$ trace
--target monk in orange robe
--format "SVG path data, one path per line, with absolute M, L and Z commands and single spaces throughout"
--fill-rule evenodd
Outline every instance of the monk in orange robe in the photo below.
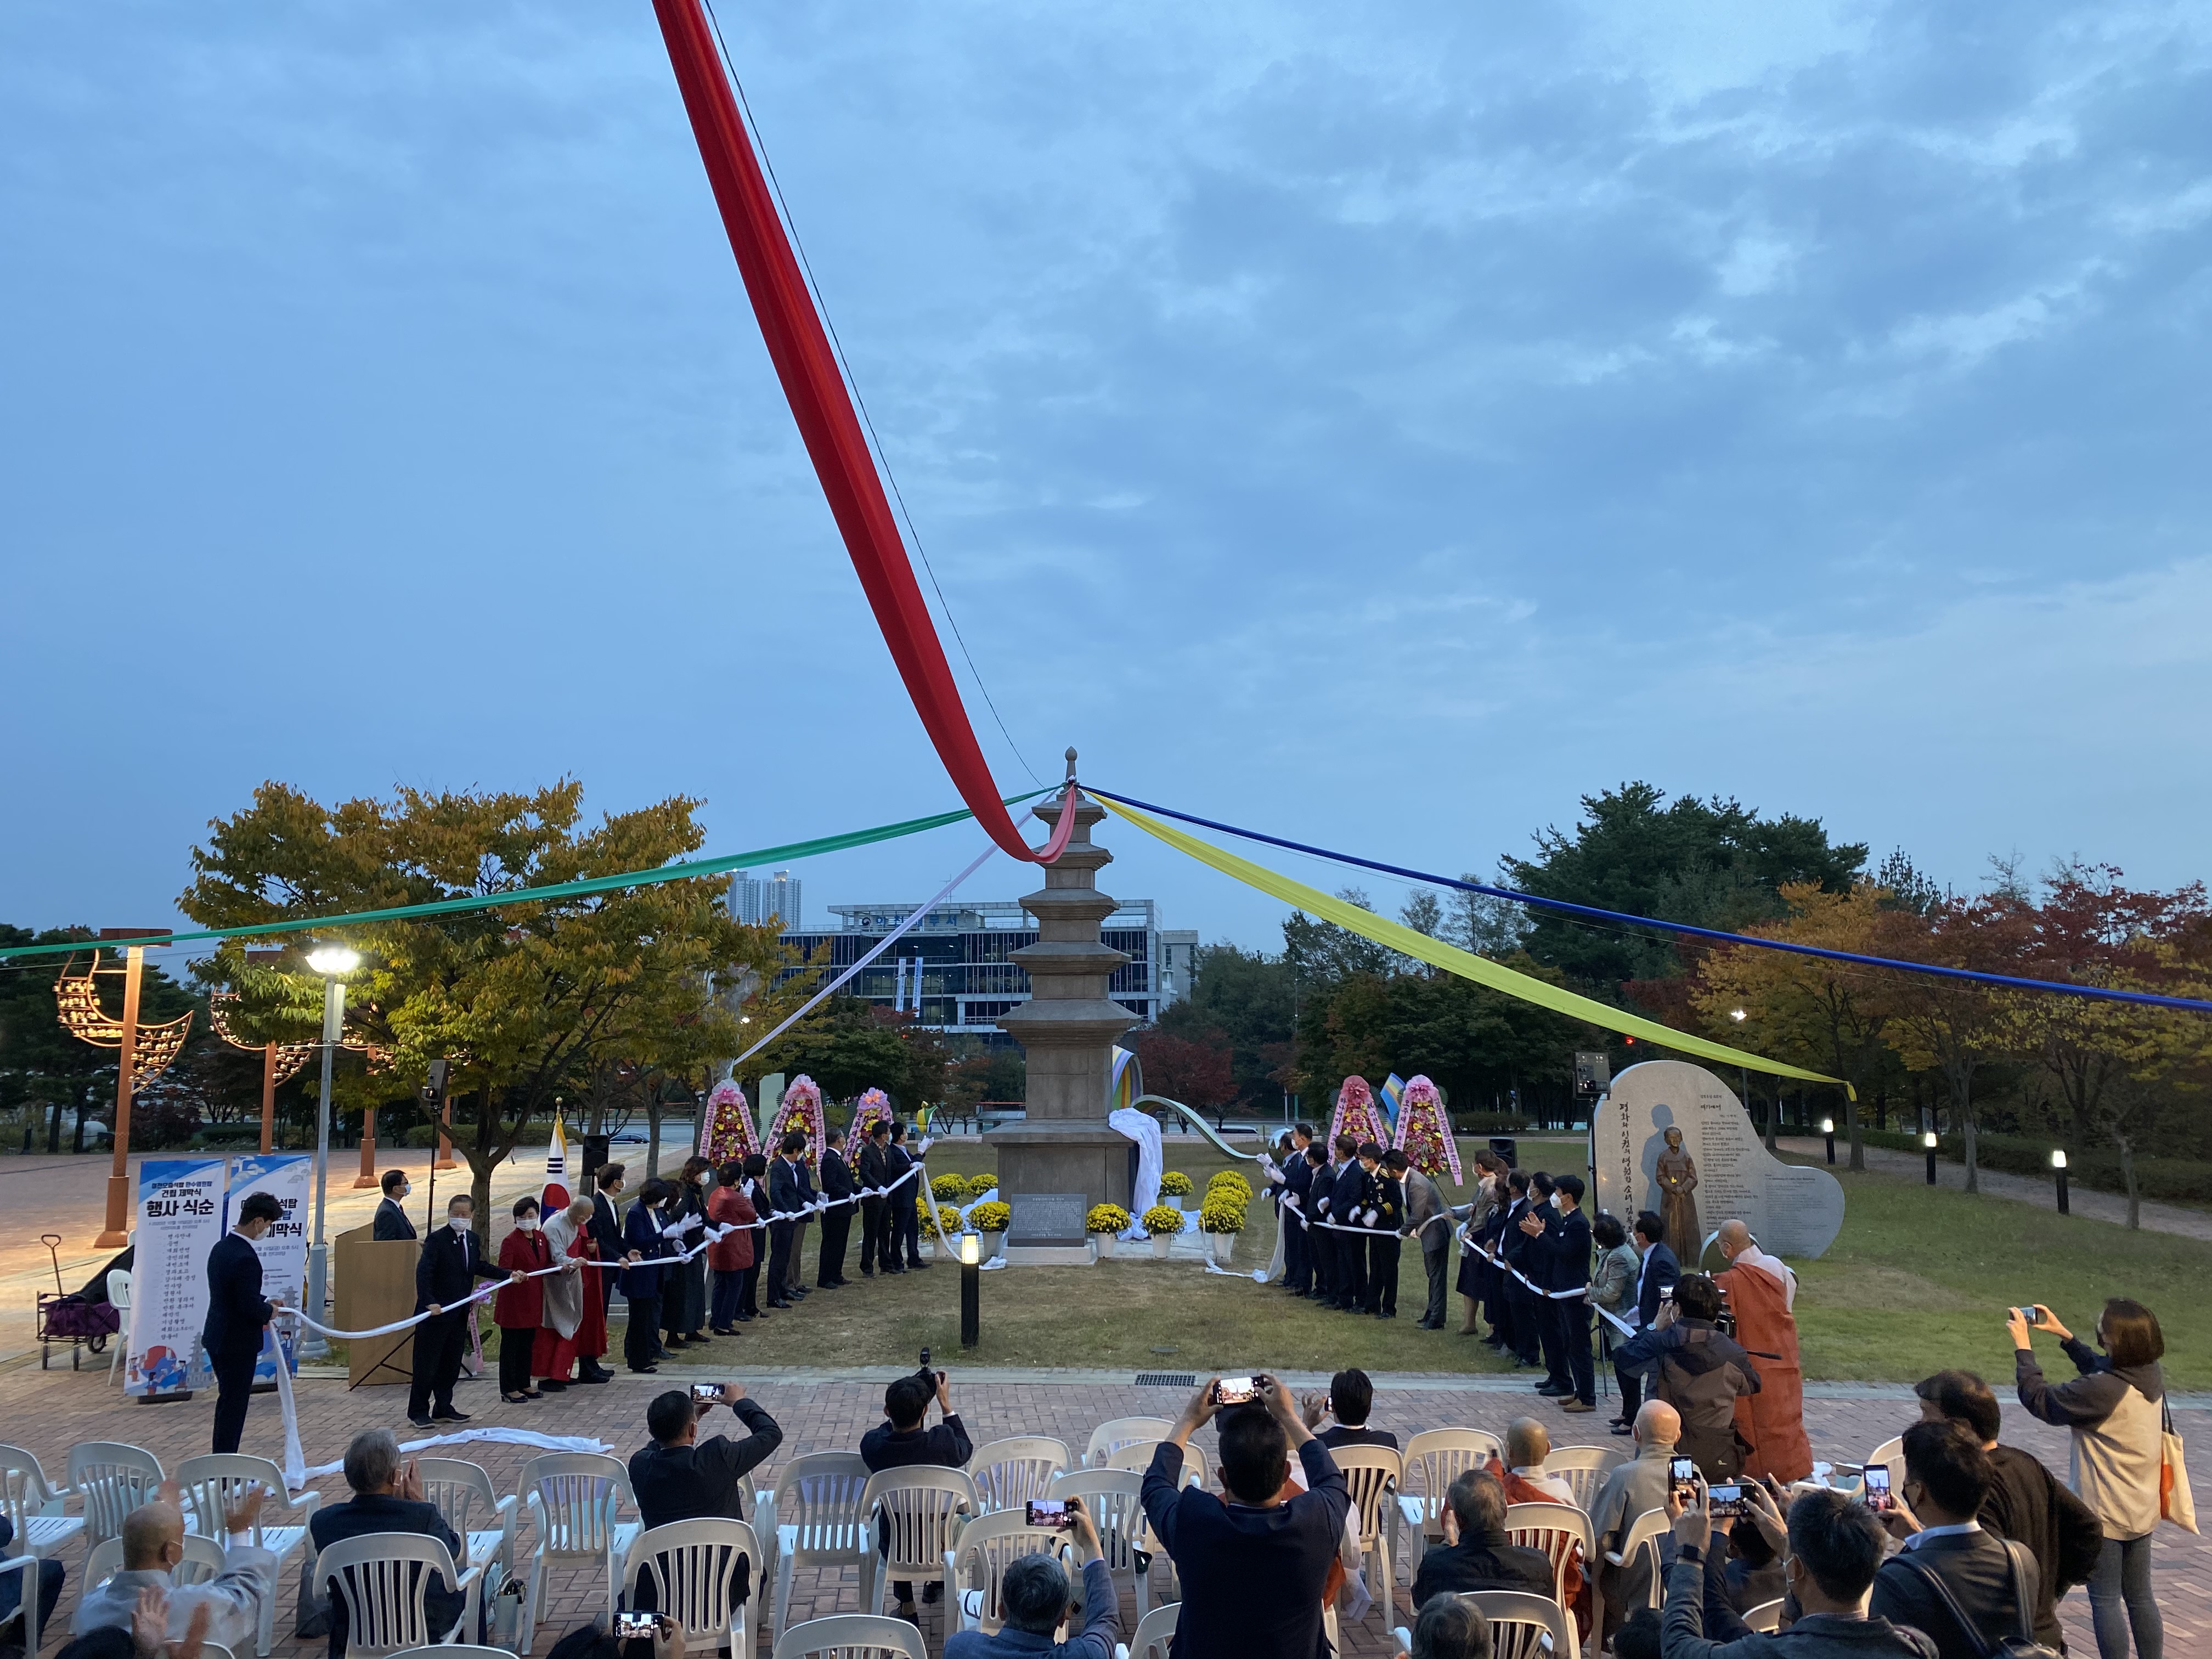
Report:
M 1587 1640 L 1595 1611 L 1595 1590 L 1579 1544 L 1572 1545 L 1561 1582 L 1563 1601 L 1576 1620 L 1579 1635 Z M 1554 1492 L 1538 1486 L 1492 1454 L 1485 1466 L 1503 1485 L 1508 1506 L 1524 1504 L 1558 1504 L 1563 1502 Z M 1540 1428 L 1532 1419 L 1520 1419 L 1512 1427 L 1519 1431 L 1526 1423 L 1529 1428 Z
M 1761 1250 L 1743 1222 L 1733 1218 L 1722 1225 L 1717 1242 L 1731 1267 L 1713 1276 L 1735 1318 L 1735 1340 L 1752 1355 L 1762 1383 L 1757 1394 L 1738 1397 L 1735 1404 L 1735 1430 L 1752 1448 L 1742 1467 L 1745 1478 L 1771 1478 L 1786 1483 L 1810 1476 L 1813 1461 L 1802 1420 L 1802 1377 L 1798 1336 L 1793 1310 L 1796 1277 L 1779 1259 Z

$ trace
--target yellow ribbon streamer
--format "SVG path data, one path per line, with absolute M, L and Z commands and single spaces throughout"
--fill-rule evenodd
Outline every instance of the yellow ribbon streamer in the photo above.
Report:
M 1094 788 L 1085 791 L 1133 824 L 1176 849 L 1298 908 L 1411 957 L 1510 996 L 1584 1022 L 1692 1055 L 1795 1079 L 1841 1085 L 1856 1098 L 1845 1080 L 1768 1059 L 1675 1030 L 1506 968 L 1320 891 L 1171 827 Z

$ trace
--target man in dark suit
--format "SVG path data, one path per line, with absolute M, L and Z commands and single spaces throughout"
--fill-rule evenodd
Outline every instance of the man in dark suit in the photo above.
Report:
M 1367 1291 L 1362 1310 L 1376 1317 L 1395 1318 L 1405 1211 L 1404 1188 L 1396 1174 L 1383 1164 L 1384 1148 L 1371 1140 L 1360 1147 L 1360 1164 L 1365 1175 L 1369 1203 L 1362 1216 L 1371 1234 L 1366 1243 Z
M 629 1463 L 631 1485 L 644 1525 L 652 1528 L 684 1520 L 710 1517 L 744 1520 L 743 1475 L 766 1461 L 782 1443 L 783 1432 L 770 1415 L 747 1397 L 742 1386 L 725 1383 L 719 1401 L 695 1401 L 689 1389 L 665 1392 L 648 1404 L 647 1425 L 653 1443 L 635 1453 Z M 702 1442 L 697 1438 L 698 1424 L 717 1402 L 730 1407 L 750 1433 L 736 1441 L 720 1434 Z
M 241 1200 L 234 1228 L 214 1246 L 205 1264 L 210 1297 L 203 1332 L 203 1346 L 218 1385 L 211 1450 L 230 1454 L 237 1452 L 250 1400 L 256 1361 L 264 1346 L 264 1332 L 277 1301 L 262 1297 L 262 1267 L 254 1245 L 283 1214 L 281 1203 L 273 1194 L 255 1191 Z
M 871 1124 L 859 1155 L 858 1171 L 859 1186 L 866 1189 L 878 1189 L 888 1182 L 889 1120 L 879 1118 Z M 860 1201 L 862 1237 L 860 1269 L 863 1276 L 873 1277 L 883 1230 L 885 1202 L 882 1197 L 868 1197 Z M 891 1266 L 887 1252 L 883 1257 L 886 1270 Z
M 798 1131 L 787 1132 L 769 1169 L 768 1193 L 769 1211 L 774 1217 L 769 1224 L 769 1255 L 766 1279 L 770 1310 L 789 1309 L 797 1305 L 788 1294 L 796 1223 L 786 1218 L 801 1206 L 798 1155 L 806 1144 L 805 1136 Z
M 403 1201 L 410 1195 L 410 1187 L 406 1172 L 397 1169 L 386 1171 L 381 1179 L 382 1198 L 374 1216 L 372 1238 L 377 1242 L 412 1241 L 417 1239 L 417 1231 L 405 1212 Z
M 821 1198 L 837 1201 L 821 1213 L 821 1235 L 817 1284 L 819 1288 L 836 1288 L 849 1283 L 844 1274 L 844 1263 L 857 1184 L 838 1146 L 832 1143 L 825 1147 L 821 1167 Z
M 416 1328 L 409 1409 L 410 1423 L 421 1429 L 439 1422 L 465 1422 L 470 1419 L 453 1404 L 452 1389 L 458 1380 L 474 1307 L 463 1305 L 474 1293 L 476 1279 L 506 1279 L 519 1285 L 525 1277 L 520 1269 L 509 1273 L 487 1260 L 471 1226 L 472 1199 L 464 1193 L 449 1200 L 447 1225 L 434 1231 L 424 1245 L 416 1267 L 417 1300 L 415 1310 L 434 1315 Z
M 1504 1267 L 1533 1279 L 1535 1276 L 1526 1256 L 1529 1238 L 1522 1224 L 1532 1209 L 1548 1200 L 1551 1190 L 1550 1178 L 1539 1170 L 1517 1188 L 1500 1238 L 1499 1253 Z M 1504 1273 L 1504 1292 L 1510 1314 L 1510 1347 L 1517 1364 L 1532 1367 L 1539 1364 L 1541 1334 L 1537 1299 L 1528 1286 L 1509 1271 Z
M 1541 1552 L 1509 1543 L 1504 1523 L 1508 1504 L 1499 1478 L 1480 1468 L 1462 1472 L 1449 1488 L 1440 1511 L 1443 1540 L 1423 1553 L 1414 1577 L 1412 1599 L 1417 1607 L 1436 1595 L 1498 1590 L 1523 1592 L 1551 1599 L 1557 1589 L 1549 1559 Z
M 1305 1232 L 1312 1281 L 1310 1299 L 1331 1306 L 1337 1295 L 1337 1236 L 1319 1224 L 1328 1218 L 1336 1170 L 1329 1159 L 1328 1145 L 1317 1140 L 1306 1152 L 1307 1171 L 1306 1201 L 1304 1213 L 1310 1224 Z
M 1370 1180 L 1358 1157 L 1359 1143 L 1348 1133 L 1337 1136 L 1335 1146 L 1340 1162 L 1331 1188 L 1329 1220 L 1342 1229 L 1361 1227 L 1360 1217 L 1368 1206 Z M 1366 1241 L 1358 1231 L 1333 1233 L 1337 1258 L 1338 1293 L 1334 1305 L 1346 1312 L 1363 1311 L 1367 1285 Z
M 1335 1419 L 1328 1430 L 1316 1430 L 1316 1438 L 1332 1451 L 1343 1447 L 1370 1446 L 1396 1451 L 1400 1445 L 1395 1434 L 1367 1426 L 1373 1403 L 1373 1384 L 1365 1372 L 1356 1368 L 1334 1372 L 1327 1396 L 1308 1395 L 1302 1402 L 1302 1415 L 1309 1428 L 1315 1428 L 1324 1413 Z
M 599 1261 L 611 1262 L 622 1260 L 626 1254 L 623 1225 L 615 1204 L 624 1188 L 625 1166 L 617 1162 L 600 1164 L 594 1172 L 593 1212 L 587 1230 L 599 1249 Z M 595 1271 L 589 1275 L 595 1281 L 605 1312 L 616 1288 L 617 1274 L 611 1271 Z
M 1540 1280 L 1550 1292 L 1578 1290 L 1589 1284 L 1592 1226 L 1579 1206 L 1585 1188 L 1581 1177 L 1565 1173 L 1555 1181 L 1555 1206 L 1550 1212 L 1534 1212 L 1522 1224 L 1535 1222 L 1537 1231 L 1531 1240 L 1530 1257 L 1541 1267 Z M 1589 1304 L 1582 1297 L 1553 1297 L 1539 1310 L 1548 1316 L 1549 1336 L 1543 1345 L 1547 1364 L 1547 1379 L 1537 1391 L 1561 1401 L 1561 1410 L 1572 1413 L 1594 1411 L 1594 1361 L 1591 1346 Z
M 1313 1261 L 1307 1222 L 1310 1218 L 1312 1168 L 1304 1153 L 1313 1139 L 1312 1126 L 1299 1122 L 1291 1132 L 1291 1150 L 1285 1160 L 1283 1188 L 1285 1198 L 1278 1224 L 1285 1228 L 1285 1287 L 1293 1295 L 1309 1297 L 1313 1289 Z M 1295 1216 L 1289 1200 L 1296 1200 Z
M 927 1269 L 931 1264 L 922 1260 L 920 1250 L 921 1200 L 934 1201 L 922 1175 L 918 1173 L 887 1200 L 887 1218 L 896 1225 L 900 1249 L 894 1254 L 902 1257 L 904 1269 Z M 918 1170 L 919 1160 L 910 1125 L 902 1122 L 895 1125 L 892 1133 L 893 1164 L 890 1172 L 894 1181 L 910 1170 Z
M 2029 1551 L 1982 1528 L 1976 1519 L 1992 1481 L 1989 1461 L 1974 1433 L 1962 1423 L 1923 1420 L 1903 1435 L 1904 1493 L 1913 1518 L 1893 1510 L 1881 1517 L 1893 1534 L 1903 1534 L 1901 1547 L 1875 1574 L 1869 1611 L 1895 1624 L 1911 1626 L 1935 1639 L 1942 1659 L 1981 1659 L 2008 1639 L 2032 1640 L 2037 1566 Z M 1930 1577 L 1949 1591 L 1948 1603 Z M 1972 1626 L 1962 1626 L 1950 1603 Z
M 343 1455 L 343 1474 L 353 1495 L 348 1502 L 320 1508 L 309 1517 L 309 1532 L 317 1553 L 344 1540 L 382 1533 L 418 1533 L 445 1543 L 458 1568 L 465 1567 L 466 1547 L 433 1503 L 426 1501 L 420 1472 L 413 1461 L 403 1462 L 396 1439 L 387 1430 L 372 1429 L 356 1435 Z M 441 1639 L 460 1620 L 465 1605 L 465 1595 L 445 1584 L 441 1575 L 432 1570 L 424 1596 L 424 1609 L 432 1632 Z M 343 1593 L 327 1582 L 316 1588 L 329 1594 L 331 1659 L 343 1659 L 347 1644 L 349 1607 Z M 475 1643 L 480 1633 L 468 1630 L 454 1639 Z
M 812 1164 L 806 1157 L 804 1140 L 793 1168 L 800 1218 L 793 1223 L 791 1255 L 788 1267 L 789 1277 L 783 1288 L 783 1294 L 793 1302 L 803 1301 L 809 1292 L 803 1283 L 803 1255 L 805 1240 L 815 1218 L 805 1213 L 818 1200 Z
M 1640 1212 L 1634 1219 L 1632 1237 L 1641 1258 L 1636 1285 L 1636 1321 L 1639 1331 L 1649 1328 L 1656 1321 L 1661 1304 L 1670 1297 L 1681 1276 L 1678 1260 L 1665 1241 L 1664 1220 L 1654 1211 Z M 1613 1425 L 1614 1433 L 1629 1434 L 1642 1401 L 1642 1376 L 1622 1371 L 1616 1364 L 1616 1379 L 1620 1386 L 1620 1412 Z

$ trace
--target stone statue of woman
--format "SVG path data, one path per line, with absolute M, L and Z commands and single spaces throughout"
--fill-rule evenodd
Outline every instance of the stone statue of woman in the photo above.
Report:
M 1666 1232 L 1666 1241 L 1686 1272 L 1697 1272 L 1704 1236 L 1693 1194 L 1698 1183 L 1694 1159 L 1685 1151 L 1682 1130 L 1670 1125 L 1663 1133 L 1665 1149 L 1656 1160 L 1655 1176 L 1659 1191 L 1659 1208 Z

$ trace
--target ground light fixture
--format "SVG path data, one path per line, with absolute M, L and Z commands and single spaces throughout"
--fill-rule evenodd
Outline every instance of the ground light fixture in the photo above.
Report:
M 1929 1130 L 1923 1133 L 1922 1140 L 1926 1152 L 1926 1183 L 1931 1187 L 1937 1184 L 1936 1164 L 1939 1138 L 1936 1131 Z
M 2063 1149 L 2054 1149 L 2051 1154 L 2050 1162 L 2055 1176 L 2057 1212 L 2062 1215 L 2070 1214 L 2068 1171 L 2069 1164 L 2067 1152 Z
M 1826 1163 L 1832 1167 L 1836 1161 L 1834 1119 L 1831 1116 L 1822 1118 L 1820 1127 L 1825 1140 Z
M 980 1340 L 980 1281 L 981 1238 L 973 1230 L 962 1231 L 957 1237 L 957 1256 L 961 1267 L 961 1345 L 963 1349 L 974 1349 Z

